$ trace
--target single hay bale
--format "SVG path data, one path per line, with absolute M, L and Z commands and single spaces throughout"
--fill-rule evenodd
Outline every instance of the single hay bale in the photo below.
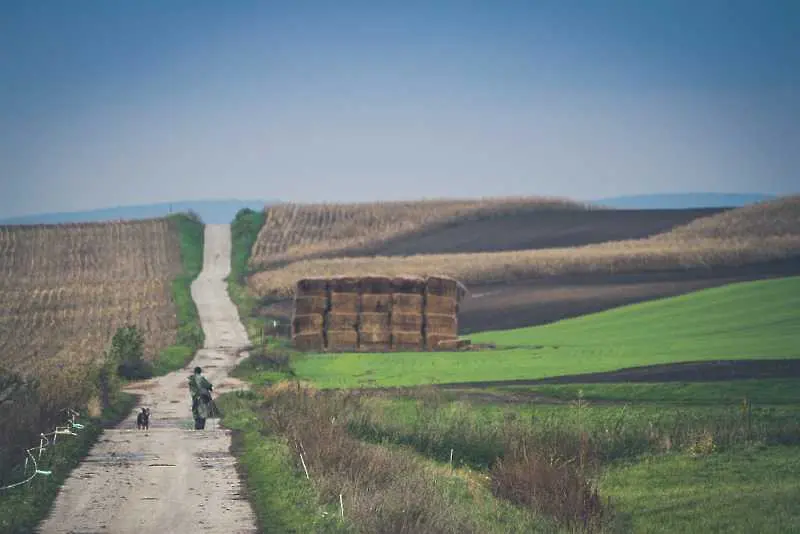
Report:
M 426 308 L 426 313 L 433 314 L 444 314 L 453 315 L 458 312 L 458 304 L 457 300 L 451 297 L 445 297 L 433 295 L 427 295 L 425 306 Z
M 294 305 L 294 312 L 296 315 L 317 314 L 325 314 L 327 307 L 327 296 L 307 296 L 299 297 L 299 296 L 295 298 Z
M 392 342 L 392 348 L 395 350 L 421 350 L 423 347 L 423 337 L 420 331 L 398 331 L 392 330 L 391 334 Z
M 330 295 L 330 313 L 358 313 L 360 310 L 360 296 L 356 293 L 346 293 L 332 292 Z
M 329 313 L 327 317 L 327 322 L 326 329 L 330 331 L 351 330 L 356 330 L 358 326 L 359 315 L 355 313 Z
M 361 295 L 361 309 L 363 312 L 376 313 L 382 313 L 389 312 L 391 308 L 391 303 L 392 299 L 391 294 L 387 293 L 383 294 L 368 294 L 366 293 Z
M 324 297 L 327 293 L 327 287 L 328 283 L 327 279 L 313 278 L 306 278 L 297 281 L 295 294 L 300 297 L 316 296 L 320 296 Z
M 360 332 L 368 332 L 378 330 L 389 330 L 390 326 L 390 317 L 388 313 L 361 313 L 360 315 L 358 328 Z
M 423 315 L 419 313 L 407 314 L 403 314 L 393 313 L 390 319 L 392 330 L 421 333 L 423 324 Z
M 298 334 L 293 337 L 293 344 L 296 349 L 302 351 L 321 351 L 324 347 L 324 339 L 322 333 L 311 332 L 309 333 Z
M 365 344 L 384 344 L 389 346 L 391 342 L 391 330 L 372 330 L 374 331 L 359 332 L 359 346 L 363 346 Z
M 392 281 L 390 278 L 382 276 L 368 276 L 362 278 L 359 285 L 360 292 L 363 294 L 390 294 L 392 291 Z
M 322 333 L 324 317 L 322 314 L 307 314 L 303 315 L 297 315 L 293 317 L 292 324 L 292 330 L 294 334 L 317 333 Z
M 351 330 L 337 330 L 335 331 L 329 330 L 326 335 L 327 341 L 327 350 L 332 351 L 344 351 L 353 352 L 357 350 L 358 346 L 358 332 Z
M 419 314 L 423 313 L 423 309 L 424 297 L 420 294 L 393 293 L 391 297 L 391 309 L 393 314 Z
M 356 277 L 336 277 L 329 280 L 328 287 L 331 292 L 342 293 L 359 293 L 360 278 Z
M 426 332 L 436 334 L 448 334 L 454 336 L 457 334 L 457 316 L 444 314 L 430 314 L 430 313 L 425 316 L 425 326 Z
M 415 295 L 422 296 L 425 291 L 425 280 L 420 277 L 396 277 L 391 280 L 391 292 L 397 294 Z
M 425 342 L 427 350 L 444 350 L 449 346 L 453 346 L 457 345 L 458 338 L 452 335 L 442 334 L 427 334 Z
M 453 279 L 441 277 L 429 277 L 426 282 L 426 291 L 428 295 L 432 295 L 452 298 L 457 299 L 461 296 L 459 282 Z

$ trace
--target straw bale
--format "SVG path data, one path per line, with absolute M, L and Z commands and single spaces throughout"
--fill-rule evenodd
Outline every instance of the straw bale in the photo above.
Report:
M 303 315 L 316 313 L 323 314 L 326 312 L 327 304 L 327 298 L 324 296 L 306 296 L 304 297 L 296 297 L 294 305 L 295 309 L 294 313 L 297 315 Z
M 391 299 L 391 307 L 392 313 L 400 313 L 404 314 L 409 313 L 422 313 L 424 299 L 421 294 L 397 293 L 393 293 Z
M 383 276 L 368 276 L 361 278 L 359 286 L 360 292 L 363 294 L 388 294 L 392 292 L 392 281 L 390 278 Z
M 421 350 L 423 347 L 423 338 L 421 333 L 417 331 L 406 332 L 404 331 L 395 331 L 393 330 L 391 334 L 392 338 L 392 348 L 404 350 Z
M 307 314 L 303 315 L 297 315 L 293 317 L 292 324 L 293 333 L 297 334 L 312 333 L 322 333 L 324 316 L 321 314 Z
M 425 291 L 425 280 L 420 277 L 396 277 L 391 280 L 391 292 L 396 293 L 415 295 L 423 295 Z
M 351 330 L 356 330 L 358 326 L 359 315 L 355 313 L 329 313 L 327 317 L 327 323 L 326 327 L 328 331 Z
M 423 315 L 419 313 L 413 314 L 401 314 L 393 313 L 390 318 L 391 326 L 393 330 L 421 333 L 423 324 Z
M 349 351 L 353 352 L 357 350 L 358 344 L 358 333 L 352 330 L 340 330 L 336 331 L 328 331 L 326 335 L 327 341 L 327 349 L 334 351 Z
M 359 293 L 360 278 L 356 277 L 334 277 L 329 280 L 328 286 L 331 292 L 344 293 Z
M 323 334 L 321 333 L 306 333 L 293 336 L 293 344 L 296 349 L 302 351 L 322 351 L 324 344 Z
M 332 292 L 330 295 L 330 313 L 358 313 L 360 306 L 360 296 L 356 293 L 346 293 Z
M 309 278 L 299 280 L 296 284 L 296 290 L 295 294 L 302 297 L 313 296 L 325 296 L 327 292 L 327 287 L 328 281 L 325 279 Z
M 426 332 L 436 334 L 449 334 L 455 336 L 457 332 L 457 318 L 455 315 L 445 314 L 427 314 L 425 317 Z
M 364 293 L 361 298 L 361 307 L 362 311 L 371 313 L 390 312 L 392 298 L 390 293 L 380 294 L 370 294 Z
M 391 332 L 388 330 L 374 330 L 376 331 L 359 332 L 359 345 L 362 346 L 365 344 L 377 344 L 382 343 L 388 346 L 391 341 Z
M 435 277 L 429 277 L 426 282 L 426 294 L 431 295 L 449 297 L 459 300 L 465 296 L 467 292 L 466 287 L 460 282 L 452 278 L 433 276 Z
M 453 315 L 457 313 L 458 309 L 458 302 L 453 297 L 445 297 L 433 295 L 428 295 L 425 304 L 426 312 L 430 314 L 446 314 Z
M 388 313 L 364 313 L 362 312 L 359 319 L 359 332 L 368 332 L 376 330 L 388 330 L 390 327 L 390 317 Z

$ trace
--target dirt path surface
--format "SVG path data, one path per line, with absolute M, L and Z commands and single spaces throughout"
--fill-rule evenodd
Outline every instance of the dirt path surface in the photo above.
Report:
M 40 525 L 40 533 L 197 533 L 257 533 L 254 515 L 239 480 L 230 451 L 230 432 L 219 428 L 216 420 L 209 420 L 205 431 L 193 431 L 187 378 L 194 365 L 202 366 L 217 395 L 244 386 L 227 375 L 237 361 L 237 349 L 248 344 L 247 335 L 229 298 L 224 280 L 230 269 L 230 225 L 206 225 L 203 271 L 192 286 L 192 295 L 197 305 L 206 337 L 205 346 L 186 369 L 144 382 L 128 391 L 142 395 L 141 405 L 152 408 L 150 431 L 136 431 L 135 412 L 116 428 L 105 431 L 84 462 L 74 471 L 61 489 L 50 517 Z

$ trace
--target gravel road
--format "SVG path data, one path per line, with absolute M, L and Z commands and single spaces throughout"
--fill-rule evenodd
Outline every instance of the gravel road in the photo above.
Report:
M 193 431 L 187 378 L 194 365 L 203 367 L 205 376 L 212 382 L 216 395 L 245 386 L 228 376 L 228 372 L 237 362 L 236 350 L 248 344 L 247 335 L 229 298 L 224 280 L 230 269 L 230 225 L 206 225 L 203 271 L 192 286 L 192 295 L 197 305 L 206 337 L 205 346 L 186 369 L 140 383 L 127 390 L 142 395 L 141 405 L 152 408 L 150 431 L 137 431 L 135 423 L 135 412 L 116 428 L 105 431 L 84 462 L 74 470 L 60 491 L 51 514 L 40 526 L 40 533 L 111 533 L 115 534 L 184 533 L 257 533 L 254 515 L 234 467 L 234 459 L 229 451 L 231 440 L 229 431 L 219 428 L 217 420 L 209 420 L 204 431 Z

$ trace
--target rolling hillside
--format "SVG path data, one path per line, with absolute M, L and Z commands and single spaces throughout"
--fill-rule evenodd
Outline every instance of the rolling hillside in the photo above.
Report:
M 590 206 L 563 199 L 532 197 L 465 200 L 436 200 L 401 202 L 345 204 L 283 204 L 267 209 L 265 222 L 253 247 L 250 262 L 251 268 L 262 269 L 305 259 L 368 255 L 372 249 L 382 247 L 386 241 L 406 238 L 414 240 L 417 233 L 450 227 L 471 221 L 487 221 L 541 212 L 584 213 Z
M 558 210 L 530 212 L 524 216 L 576 222 L 560 235 L 557 226 L 522 225 L 499 230 L 509 220 L 522 214 L 458 222 L 410 237 L 395 237 L 375 246 L 389 252 L 411 255 L 399 257 L 389 255 L 295 261 L 253 274 L 248 278 L 251 292 L 272 302 L 265 312 L 283 317 L 290 313 L 290 302 L 280 300 L 291 297 L 295 280 L 305 276 L 377 274 L 446 274 L 463 280 L 473 294 L 463 302 L 459 325 L 463 333 L 489 328 L 507 328 L 540 324 L 623 305 L 741 281 L 800 274 L 800 197 L 787 197 L 734 210 L 713 211 L 703 218 L 696 212 L 668 212 L 672 219 L 649 219 L 668 231 L 642 239 L 628 239 L 578 246 L 494 252 L 465 252 L 473 244 L 490 243 L 493 234 L 499 243 L 545 242 L 579 236 L 578 228 L 592 228 L 596 235 L 612 235 L 611 230 L 633 234 L 648 229 L 631 218 L 625 225 L 625 215 L 644 212 L 616 212 L 612 210 Z M 437 245 L 461 244 L 461 254 L 413 254 L 412 247 L 433 249 Z M 592 217 L 610 224 L 591 224 Z M 682 216 L 688 224 L 674 225 Z M 450 234 L 447 240 L 438 237 Z

